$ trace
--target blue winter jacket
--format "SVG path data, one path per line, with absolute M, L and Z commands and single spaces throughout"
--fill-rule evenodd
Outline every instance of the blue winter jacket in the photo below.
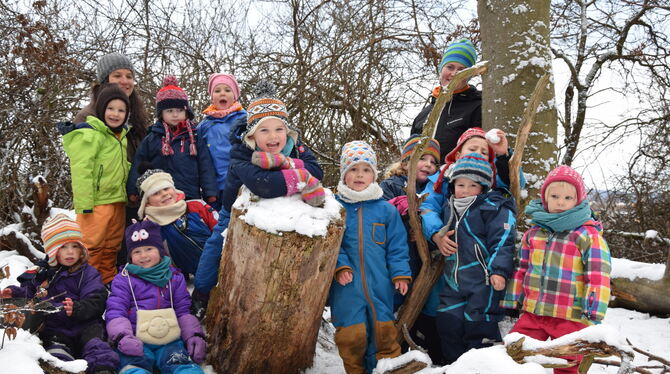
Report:
M 246 127 L 247 113 L 244 109 L 232 113 L 222 118 L 207 116 L 201 121 L 197 127 L 198 135 L 203 139 L 209 150 L 215 171 L 218 190 L 222 191 L 225 186 L 226 177 L 229 166 L 231 146 L 231 131 L 238 126 L 242 124 Z
M 370 200 L 356 203 L 348 203 L 337 198 L 346 210 L 346 227 L 337 262 L 336 272 L 348 269 L 354 273 L 352 282 L 342 287 L 336 280 L 332 283 L 329 297 L 333 323 L 336 327 L 349 326 L 362 323 L 374 326 L 374 322 L 394 321 L 393 309 L 394 281 L 404 279 L 411 280 L 406 233 L 400 216 L 395 208 L 383 199 Z M 368 320 L 368 314 L 375 320 Z
M 199 199 L 211 196 L 218 196 L 218 190 L 214 168 L 206 143 L 197 131 L 194 134 L 196 140 L 197 156 L 191 156 L 189 150 L 191 144 L 188 132 L 184 132 L 172 138 L 171 145 L 174 154 L 166 156 L 161 153 L 162 142 L 165 132 L 163 124 L 159 120 L 149 130 L 149 134 L 144 138 L 136 152 L 129 175 L 126 188 L 129 195 L 140 195 L 136 183 L 142 169 L 160 169 L 168 173 L 172 176 L 176 188 L 184 192 L 187 199 Z

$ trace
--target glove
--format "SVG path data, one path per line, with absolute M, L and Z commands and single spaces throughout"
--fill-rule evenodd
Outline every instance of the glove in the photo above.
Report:
M 69 121 L 65 121 L 67 122 L 60 122 L 56 123 L 56 126 L 58 131 L 61 135 L 65 135 L 70 132 L 76 129 L 76 125 Z
M 406 195 L 401 195 L 403 196 L 398 196 L 392 199 L 388 200 L 388 202 L 395 206 L 401 216 L 406 215 L 408 211 L 408 200 Z
M 120 352 L 126 355 L 131 356 L 144 356 L 143 347 L 143 342 L 133 335 L 124 335 L 118 343 L 117 347 Z
M 186 341 L 186 347 L 189 354 L 193 361 L 199 364 L 203 362 L 206 356 L 207 347 L 207 343 L 202 337 L 198 336 L 193 336 Z
M 319 180 L 314 177 L 304 168 L 298 168 L 294 169 L 290 169 L 282 170 L 287 189 L 287 195 L 292 195 L 298 192 L 300 192 L 304 202 L 312 206 L 322 206 L 325 200 L 325 192 Z

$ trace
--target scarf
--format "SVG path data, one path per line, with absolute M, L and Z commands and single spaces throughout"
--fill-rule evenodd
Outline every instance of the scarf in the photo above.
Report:
M 592 218 L 592 213 L 587 198 L 578 205 L 571 209 L 560 213 L 548 213 L 544 208 L 540 199 L 530 201 L 524 212 L 531 217 L 531 223 L 535 224 L 555 232 L 569 231 L 577 228 Z
M 375 182 L 371 183 L 365 190 L 361 191 L 356 191 L 350 188 L 342 181 L 340 181 L 337 188 L 338 194 L 342 199 L 344 201 L 348 203 L 355 203 L 363 201 L 379 199 L 383 196 L 383 191 L 381 187 Z
M 476 199 L 478 195 L 473 196 L 461 198 L 454 198 L 452 199 L 454 208 L 458 214 L 460 216 L 464 215 L 463 214 Z
M 163 256 L 162 260 L 157 264 L 149 268 L 145 268 L 129 263 L 125 267 L 128 272 L 137 276 L 142 279 L 155 285 L 161 288 L 165 287 L 171 278 L 172 276 L 172 270 L 170 269 L 171 259 L 167 256 Z
M 161 154 L 164 156 L 174 155 L 174 151 L 171 146 L 171 138 L 180 134 L 184 132 L 184 128 L 188 132 L 189 136 L 190 143 L 189 150 L 191 156 L 196 156 L 197 154 L 195 139 L 192 126 L 189 120 L 184 120 L 186 121 L 179 122 L 173 134 L 168 124 L 163 121 L 162 123 L 164 128 L 165 134 L 162 139 L 161 150 Z M 182 145 L 183 147 L 183 140 Z
M 242 110 L 243 108 L 239 102 L 235 101 L 229 108 L 221 110 L 218 109 L 213 105 L 208 106 L 203 112 L 203 114 L 216 118 L 224 118 L 229 114 L 234 112 Z
M 175 203 L 171 205 L 165 206 L 150 206 L 148 205 L 145 207 L 144 214 L 150 220 L 162 226 L 168 225 L 176 220 L 187 212 L 187 204 L 185 200 L 180 200 Z

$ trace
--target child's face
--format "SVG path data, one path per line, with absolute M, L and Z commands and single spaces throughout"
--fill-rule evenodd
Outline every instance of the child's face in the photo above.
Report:
M 374 182 L 375 176 L 374 171 L 370 165 L 364 162 L 360 162 L 355 164 L 349 168 L 345 175 L 344 181 L 347 187 L 359 192 L 365 190 L 370 184 Z
M 172 127 L 176 127 L 179 123 L 186 120 L 186 113 L 185 109 L 181 108 L 170 108 L 162 111 L 161 114 L 163 121 Z
M 149 206 L 153 206 L 158 207 L 171 205 L 176 203 L 178 198 L 176 190 L 172 187 L 166 187 L 149 196 L 147 202 Z
M 447 86 L 458 72 L 466 68 L 463 64 L 456 62 L 450 62 L 445 64 L 440 73 L 440 78 L 439 76 L 441 86 Z M 465 81 L 456 89 L 461 89 L 467 85 L 467 81 Z
M 424 154 L 420 159 L 417 164 L 417 171 L 416 180 L 421 183 L 423 183 L 427 180 L 429 176 L 433 175 L 437 170 L 437 163 L 433 155 Z M 403 169 L 407 172 L 409 172 L 409 163 L 407 162 L 403 164 Z
M 545 192 L 545 200 L 547 204 L 547 211 L 550 213 L 558 213 L 566 211 L 573 208 L 577 205 L 577 199 L 576 188 L 570 184 L 565 182 L 556 182 L 549 184 Z
M 108 79 L 109 83 L 115 83 L 125 92 L 128 97 L 132 94 L 135 84 L 134 77 L 132 71 L 125 69 L 118 69 L 113 71 L 109 74 Z
M 69 242 L 60 247 L 57 253 L 56 258 L 57 262 L 61 265 L 69 267 L 73 265 L 79 261 L 82 255 L 82 249 L 79 243 L 75 242 Z
M 139 266 L 143 268 L 148 268 L 152 267 L 156 265 L 160 262 L 161 258 L 158 248 L 151 246 L 141 246 L 133 249 L 131 253 L 131 263 L 135 265 Z
M 114 99 L 109 102 L 105 110 L 104 120 L 107 125 L 111 128 L 117 128 L 123 125 L 126 115 L 127 110 L 125 102 L 119 99 Z
M 260 123 L 253 134 L 249 137 L 254 140 L 258 148 L 262 151 L 274 154 L 279 154 L 285 146 L 287 142 L 287 128 L 283 121 L 277 118 L 269 118 Z
M 462 144 L 461 148 L 456 155 L 456 159 L 459 159 L 463 156 L 470 153 L 478 153 L 482 155 L 487 159 L 489 155 L 489 147 L 487 141 L 483 138 L 476 136 L 469 139 L 464 143 Z
M 211 98 L 211 103 L 219 110 L 224 110 L 230 108 L 233 104 L 235 102 L 234 97 L 234 93 L 232 89 L 227 85 L 222 83 L 216 85 L 212 91 Z
M 455 198 L 462 198 L 474 196 L 478 195 L 482 193 L 483 189 L 482 185 L 470 179 L 464 177 L 460 177 L 455 179 L 454 184 L 454 194 Z

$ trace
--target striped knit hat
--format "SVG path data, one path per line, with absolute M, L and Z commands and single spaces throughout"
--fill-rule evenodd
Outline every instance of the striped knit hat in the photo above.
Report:
M 80 226 L 65 214 L 59 213 L 45 222 L 42 228 L 41 235 L 44 246 L 44 250 L 48 257 L 48 262 L 49 266 L 57 266 L 57 253 L 62 246 L 69 242 L 76 242 L 82 247 L 82 260 L 88 257 L 86 247 L 83 242 L 83 238 Z
M 340 180 L 344 181 L 345 173 L 354 165 L 361 162 L 367 163 L 373 170 L 375 175 L 375 179 L 376 181 L 378 172 L 377 167 L 377 161 L 375 152 L 369 144 L 363 141 L 353 141 L 347 143 L 343 146 L 340 161 Z
M 178 86 L 178 82 L 175 76 L 169 75 L 164 78 L 163 83 L 163 87 L 156 93 L 156 107 L 155 112 L 156 118 L 162 118 L 161 112 L 166 109 L 176 108 L 183 109 L 186 111 L 188 119 L 192 120 L 194 118 L 194 114 L 189 105 L 188 100 L 188 95 Z
M 449 183 L 452 184 L 457 178 L 466 178 L 478 183 L 483 186 L 486 190 L 492 186 L 493 176 L 493 171 L 487 159 L 482 155 L 478 153 L 469 153 L 457 160 L 449 170 Z
M 576 190 L 577 204 L 578 205 L 587 197 L 586 189 L 581 175 L 574 169 L 566 165 L 561 165 L 550 171 L 541 188 L 540 194 L 542 203 L 546 210 L 547 206 L 545 196 L 547 188 L 551 183 L 562 181 L 566 182 L 574 186 Z
M 417 135 L 412 135 L 406 142 L 403 147 L 402 151 L 401 160 L 404 161 L 409 159 L 418 143 L 427 138 L 423 136 Z M 436 140 L 431 138 L 428 142 L 424 148 L 423 154 L 432 155 L 438 164 L 440 160 L 440 149 L 439 142 Z
M 286 126 L 288 131 L 287 135 L 293 138 L 294 142 L 297 142 L 298 133 L 289 126 L 289 117 L 285 103 L 276 98 L 276 87 L 270 82 L 262 79 L 256 86 L 254 90 L 256 96 L 251 102 L 247 109 L 247 125 L 246 130 L 242 135 L 243 141 L 252 149 L 256 150 L 256 145 L 255 140 L 251 137 L 254 133 L 261 122 L 270 118 L 276 118 L 281 120 Z
M 449 45 L 446 50 L 438 67 L 438 71 L 441 72 L 444 66 L 450 62 L 457 62 L 463 65 L 467 68 L 472 67 L 475 63 L 477 59 L 477 52 L 472 42 L 466 39 L 461 39 Z

